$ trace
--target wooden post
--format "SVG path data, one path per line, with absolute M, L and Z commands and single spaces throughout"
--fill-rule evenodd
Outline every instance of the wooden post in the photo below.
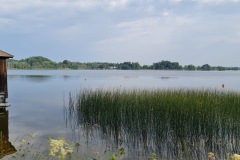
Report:
M 6 59 L 0 59 L 0 92 L 3 92 L 5 94 L 5 98 L 8 98 L 8 94 L 7 83 L 7 70 L 6 63 Z

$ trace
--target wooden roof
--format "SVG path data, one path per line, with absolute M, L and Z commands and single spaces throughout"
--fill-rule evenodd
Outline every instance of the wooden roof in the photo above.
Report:
M 0 50 L 0 58 L 13 58 L 14 56 L 5 52 Z

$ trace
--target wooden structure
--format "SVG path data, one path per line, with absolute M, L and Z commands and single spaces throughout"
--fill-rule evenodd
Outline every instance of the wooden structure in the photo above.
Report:
M 6 62 L 7 64 L 7 59 L 12 58 L 13 58 L 13 55 L 7 53 L 0 50 L 0 52 L 0 104 L 2 100 L 1 99 L 3 99 L 2 95 L 3 97 L 4 95 L 4 101 L 7 97 L 8 98 L 7 82 L 7 67 Z
M 0 158 L 1 160 L 4 156 L 12 154 L 16 152 L 16 150 L 14 146 L 9 142 L 9 138 L 8 121 L 8 112 L 5 107 L 9 106 L 11 104 L 6 103 L 6 98 L 8 98 L 7 79 L 7 67 L 6 62 L 7 64 L 7 59 L 12 58 L 13 58 L 13 56 L 7 53 L 0 50 Z

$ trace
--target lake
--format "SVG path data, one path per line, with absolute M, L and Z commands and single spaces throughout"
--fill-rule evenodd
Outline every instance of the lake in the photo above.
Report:
M 66 123 L 64 107 L 68 101 L 69 93 L 75 93 L 83 89 L 153 89 L 157 88 L 166 89 L 172 88 L 177 89 L 181 88 L 198 89 L 211 89 L 233 91 L 240 92 L 240 72 L 236 71 L 206 71 L 158 71 L 146 70 L 133 71 L 111 70 L 29 70 L 8 70 L 8 92 L 9 98 L 6 100 L 12 104 L 8 109 L 9 113 L 9 141 L 17 143 L 16 139 L 27 133 L 32 134 L 37 132 L 37 136 L 34 139 L 35 143 L 40 144 L 47 140 L 48 137 L 58 138 L 59 137 L 64 137 L 73 141 L 79 141 L 80 144 L 90 145 L 93 151 L 101 151 L 102 147 L 98 146 L 99 141 L 94 138 L 86 144 L 86 140 L 80 136 L 76 136 L 75 132 Z M 225 88 L 222 88 L 222 84 L 224 84 Z M 102 145 L 106 145 L 104 141 Z

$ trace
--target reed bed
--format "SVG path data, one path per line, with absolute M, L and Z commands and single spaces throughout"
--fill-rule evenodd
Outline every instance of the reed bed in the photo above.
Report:
M 217 159 L 224 159 L 227 153 L 240 153 L 240 94 L 236 92 L 226 92 L 214 90 L 207 90 L 201 89 L 197 90 L 183 89 L 175 89 L 163 90 L 159 89 L 147 90 L 108 90 L 99 89 L 95 90 L 83 90 L 76 94 L 70 94 L 67 109 L 67 120 L 73 128 L 81 127 L 83 132 L 87 134 L 97 131 L 102 139 L 110 139 L 118 146 L 124 146 L 130 152 L 134 150 L 140 150 L 141 154 L 153 152 L 157 154 L 159 158 L 174 159 L 207 159 L 207 155 L 209 151 L 214 152 Z

